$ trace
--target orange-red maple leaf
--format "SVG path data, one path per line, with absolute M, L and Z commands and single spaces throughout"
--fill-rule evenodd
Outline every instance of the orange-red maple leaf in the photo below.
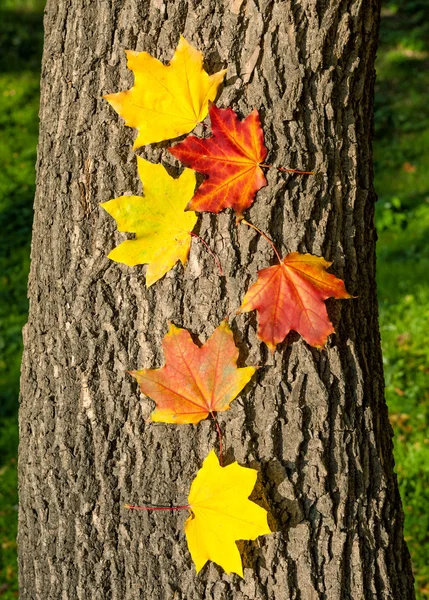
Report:
M 239 120 L 235 112 L 231 108 L 221 109 L 212 104 L 209 110 L 213 136 L 204 140 L 190 135 L 182 142 L 168 149 L 172 154 L 186 165 L 201 173 L 207 175 L 207 179 L 203 182 L 188 205 L 188 209 L 202 212 L 206 211 L 218 213 L 223 209 L 230 207 L 236 211 L 238 219 L 253 202 L 256 192 L 267 184 L 264 174 L 260 166 L 267 154 L 258 112 L 255 108 L 243 121 Z
M 258 279 L 249 289 L 243 300 L 240 311 L 247 312 L 256 309 L 259 313 L 258 337 L 267 344 L 271 351 L 275 350 L 276 345 L 282 341 L 291 330 L 297 331 L 311 345 L 317 347 L 324 346 L 329 335 L 335 331 L 329 319 L 324 301 L 329 297 L 340 298 L 351 298 L 345 288 L 344 282 L 325 270 L 332 264 L 321 257 L 293 252 L 289 254 L 282 260 L 281 264 L 258 271 Z
M 254 367 L 237 368 L 238 350 L 235 345 L 232 332 L 225 320 L 219 326 L 207 342 L 201 347 L 196 346 L 187 330 L 178 328 L 171 324 L 169 331 L 163 340 L 163 348 L 166 359 L 166 365 L 159 369 L 147 369 L 130 372 L 138 381 L 141 391 L 155 401 L 157 407 L 151 415 L 151 421 L 173 423 L 197 423 L 215 411 L 224 411 L 230 408 L 229 404 L 248 383 L 255 371 Z

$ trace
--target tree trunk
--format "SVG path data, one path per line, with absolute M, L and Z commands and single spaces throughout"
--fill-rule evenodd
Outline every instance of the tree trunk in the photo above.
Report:
M 21 600 L 81 599 L 150 600 L 412 599 L 414 595 L 409 555 L 403 539 L 403 518 L 393 466 L 391 432 L 384 399 L 375 281 L 375 244 L 371 141 L 374 68 L 379 12 L 377 0 L 238 0 L 200 3 L 193 0 L 48 0 L 45 19 L 46 35 L 42 77 L 41 122 L 30 284 L 30 317 L 24 332 L 25 346 L 22 377 L 19 540 Z M 233 316 L 257 270 L 274 263 L 270 246 L 252 230 L 236 224 L 231 212 L 201 215 L 199 232 L 220 257 L 226 277 L 221 279 L 204 247 L 194 242 L 186 269 L 178 266 L 147 291 L 143 267 L 129 268 L 106 259 L 109 250 L 123 237 L 98 203 L 139 190 L 132 135 L 101 95 L 130 87 L 133 78 L 127 70 L 124 49 L 145 50 L 168 63 L 181 33 L 204 53 L 209 74 L 227 65 L 227 82 L 218 104 L 236 109 L 243 118 L 256 106 L 261 113 L 269 155 L 267 161 L 282 166 L 316 170 L 314 177 L 288 176 L 272 169 L 247 218 L 270 234 L 283 254 L 289 251 L 309 252 L 334 261 L 332 271 L 344 280 L 354 300 L 327 302 L 336 330 L 324 351 L 311 348 L 295 333 L 271 355 L 256 337 L 256 314 Z M 216 430 L 209 419 L 196 426 L 146 423 L 153 402 L 139 395 L 136 384 L 125 370 L 163 365 L 161 342 L 170 321 L 188 329 L 203 343 L 228 313 L 245 364 L 259 366 L 256 383 L 247 387 L 228 413 L 219 413 L 228 460 L 260 470 L 259 498 L 269 506 L 274 534 L 243 545 L 245 579 L 225 574 L 212 562 L 197 577 L 182 530 L 187 511 L 151 514 L 126 511 L 123 503 L 185 504 L 192 480 L 210 449 L 217 446 Z M 139 151 L 144 157 L 178 167 L 164 143 Z

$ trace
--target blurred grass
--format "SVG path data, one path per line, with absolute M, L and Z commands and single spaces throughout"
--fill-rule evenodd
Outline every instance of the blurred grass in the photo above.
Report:
M 425 0 L 400 0 L 384 3 L 379 51 L 376 65 L 377 75 L 375 110 L 375 184 L 379 198 L 376 215 L 379 236 L 377 278 L 386 386 L 386 397 L 395 436 L 394 445 L 396 468 L 405 514 L 405 536 L 411 553 L 416 581 L 417 600 L 427 600 L 429 596 L 429 356 L 428 334 L 429 330 L 429 110 L 429 2 Z
M 378 283 L 381 327 L 386 379 L 386 394 L 395 435 L 395 458 L 406 518 L 405 532 L 413 559 L 418 600 L 429 599 L 429 348 L 427 341 L 429 318 L 429 251 L 427 243 L 429 228 L 429 8 L 427 0 L 400 0 L 384 4 L 380 45 L 377 61 L 377 79 L 375 113 L 376 138 L 374 144 L 376 184 L 379 200 L 377 208 L 378 246 Z M 42 37 L 42 20 L 43 0 L 1 0 L 0 17 L 0 216 L 0 396 L 0 599 L 7 600 L 18 597 L 16 577 L 16 469 L 17 435 L 16 416 L 22 327 L 25 322 L 27 309 L 26 286 L 34 189 L 34 169 L 38 122 L 38 84 Z
M 36 150 L 38 126 L 39 80 L 41 51 L 43 39 L 42 26 L 43 2 L 36 0 L 1 0 L 0 9 L 0 254 L 0 599 L 9 600 L 18 598 L 16 551 L 17 517 L 17 484 L 16 463 L 18 439 L 17 420 L 17 403 L 22 342 L 21 331 L 27 317 L 27 284 L 34 189 Z

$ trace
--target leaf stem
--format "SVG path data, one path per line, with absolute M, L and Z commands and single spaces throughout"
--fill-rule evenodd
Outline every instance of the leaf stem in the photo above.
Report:
M 280 264 L 282 263 L 282 260 L 272 240 L 263 232 L 245 219 L 242 219 L 241 222 L 252 228 L 258 232 L 272 247 Z
M 214 421 L 219 439 L 219 452 L 220 456 L 219 463 L 220 461 L 220 466 L 223 466 L 223 443 L 221 430 L 219 424 L 215 415 L 213 412 L 209 412 Z
M 125 503 L 124 508 L 136 510 L 147 511 L 173 511 L 185 509 L 189 509 L 192 508 L 188 505 L 179 506 L 165 507 L 159 507 L 139 506 L 127 504 L 126 504 Z
M 314 171 L 304 171 L 293 169 L 289 169 L 281 167 L 277 167 L 273 165 L 263 164 L 259 164 L 259 167 L 266 168 L 274 168 L 280 171 L 284 172 L 300 174 L 305 175 L 314 175 Z
M 222 276 L 224 275 L 222 269 L 221 264 L 218 258 L 215 253 L 211 250 L 207 243 L 199 236 L 193 232 L 189 232 L 191 236 L 192 236 L 198 239 L 206 248 L 213 258 L 216 264 L 220 274 Z

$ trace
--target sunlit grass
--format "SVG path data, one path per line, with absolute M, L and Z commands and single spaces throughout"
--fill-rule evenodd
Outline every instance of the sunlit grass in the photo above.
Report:
M 429 106 L 427 91 L 429 87 L 429 6 L 422 0 L 408 0 L 388 3 L 382 23 L 380 48 L 378 52 L 375 124 L 376 138 L 374 145 L 376 188 L 380 198 L 377 208 L 377 222 L 379 234 L 377 275 L 387 400 L 394 433 L 394 447 L 396 468 L 405 515 L 405 536 L 410 550 L 415 574 L 417 600 L 429 599 L 429 284 Z
M 418 597 L 424 599 L 423 590 L 429 589 L 429 431 L 429 347 L 427 340 L 429 325 L 429 285 L 412 287 L 413 292 L 398 298 L 396 302 L 385 303 L 381 309 L 381 331 L 383 343 L 386 384 L 386 395 L 389 406 L 390 419 L 395 431 L 395 453 L 396 467 L 406 519 L 405 524 L 405 535 L 411 554 L 416 575 L 417 588 L 421 591 Z M 396 277 L 396 272 L 392 271 L 392 276 Z

